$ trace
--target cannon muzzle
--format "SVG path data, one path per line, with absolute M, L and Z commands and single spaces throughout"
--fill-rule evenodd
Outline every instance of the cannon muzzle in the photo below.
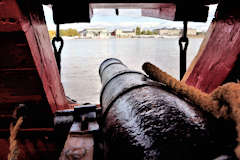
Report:
M 207 118 L 203 117 L 202 112 L 185 101 L 168 91 L 168 90 L 163 84 L 153 81 L 143 74 L 142 73 L 131 70 L 118 59 L 111 58 L 104 61 L 100 66 L 99 73 L 101 78 L 102 86 L 100 101 L 103 111 L 102 120 L 103 118 L 102 130 L 104 134 L 104 145 L 105 159 L 123 160 L 152 160 L 165 159 L 169 160 L 180 159 L 188 160 L 197 159 L 210 159 L 214 158 L 210 134 Z

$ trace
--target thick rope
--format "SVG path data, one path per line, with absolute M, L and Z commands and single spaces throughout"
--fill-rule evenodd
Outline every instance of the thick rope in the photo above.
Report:
M 8 155 L 8 160 L 16 160 L 23 159 L 19 157 L 22 155 L 21 150 L 20 146 L 19 148 L 19 143 L 17 139 L 17 136 L 20 129 L 21 125 L 23 122 L 23 117 L 20 117 L 17 121 L 15 125 L 14 126 L 12 122 L 10 125 L 10 131 L 9 144 L 10 142 L 9 151 L 10 151 Z
M 238 144 L 236 148 L 235 149 L 236 156 L 240 159 L 240 84 L 234 83 L 228 83 L 215 89 L 212 93 L 208 94 L 205 93 L 191 86 L 189 86 L 177 80 L 171 76 L 164 72 L 154 65 L 150 63 L 145 63 L 142 67 L 143 69 L 149 77 L 155 80 L 165 84 L 168 88 L 172 89 L 177 94 L 187 98 L 189 100 L 194 104 L 200 107 L 205 111 L 209 112 L 215 116 L 217 118 L 223 117 L 223 118 L 227 119 L 231 119 L 235 121 L 236 123 L 236 128 L 238 135 L 237 140 Z

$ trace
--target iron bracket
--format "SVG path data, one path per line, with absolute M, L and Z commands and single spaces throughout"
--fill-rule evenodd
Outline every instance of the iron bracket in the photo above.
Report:
M 97 106 L 97 105 L 88 104 L 86 105 L 75 106 L 74 109 L 73 116 L 74 114 L 74 121 L 70 129 L 70 134 L 75 134 L 79 135 L 96 133 L 99 129 L 99 125 L 97 121 L 99 110 Z

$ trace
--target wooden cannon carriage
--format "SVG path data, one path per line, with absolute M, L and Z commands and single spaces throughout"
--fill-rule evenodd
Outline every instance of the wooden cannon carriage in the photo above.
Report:
M 24 117 L 24 121 L 18 136 L 20 145 L 25 151 L 27 159 L 68 159 L 81 153 L 72 151 L 72 147 L 83 147 L 90 146 L 89 150 L 83 159 L 93 159 L 93 136 L 73 136 L 69 135 L 64 150 L 63 148 L 69 127 L 69 123 L 65 129 L 64 135 L 60 133 L 62 128 L 57 128 L 54 123 L 54 116 L 68 110 L 70 115 L 73 108 L 66 98 L 61 82 L 57 65 L 51 45 L 43 13 L 42 4 L 49 4 L 53 5 L 54 20 L 56 24 L 79 22 L 89 22 L 92 15 L 92 9 L 97 8 L 141 8 L 143 16 L 148 16 L 178 21 L 186 21 L 203 22 L 207 20 L 208 10 L 207 5 L 214 4 L 219 4 L 214 19 L 211 24 L 197 55 L 183 77 L 182 82 L 195 87 L 207 93 L 209 93 L 220 85 L 232 81 L 237 82 L 239 78 L 238 71 L 240 47 L 240 34 L 239 7 L 235 1 L 224 0 L 220 1 L 214 0 L 198 0 L 194 1 L 188 0 L 110 0 L 69 1 L 59 0 L 37 0 L 33 1 L 27 0 L 0 0 L 0 125 L 0 159 L 6 159 L 9 152 L 9 145 L 8 138 L 10 134 L 9 127 L 10 123 L 16 120 L 16 115 L 14 115 L 14 109 L 20 108 L 19 114 Z M 80 1 L 81 5 L 77 5 Z

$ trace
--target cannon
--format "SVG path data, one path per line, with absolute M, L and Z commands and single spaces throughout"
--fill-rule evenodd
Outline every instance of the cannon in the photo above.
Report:
M 223 144 L 215 142 L 224 137 L 221 135 L 217 135 L 218 130 L 217 126 L 218 122 L 213 118 L 197 108 L 171 92 L 166 88 L 164 84 L 159 83 L 152 80 L 142 73 L 131 70 L 119 60 L 114 58 L 106 59 L 100 66 L 99 73 L 101 78 L 102 88 L 100 98 L 100 102 L 102 109 L 101 129 L 103 134 L 104 158 L 106 160 L 115 159 L 134 160 L 149 160 L 166 159 L 170 160 L 179 159 L 189 160 L 196 159 L 213 159 L 222 154 Z

